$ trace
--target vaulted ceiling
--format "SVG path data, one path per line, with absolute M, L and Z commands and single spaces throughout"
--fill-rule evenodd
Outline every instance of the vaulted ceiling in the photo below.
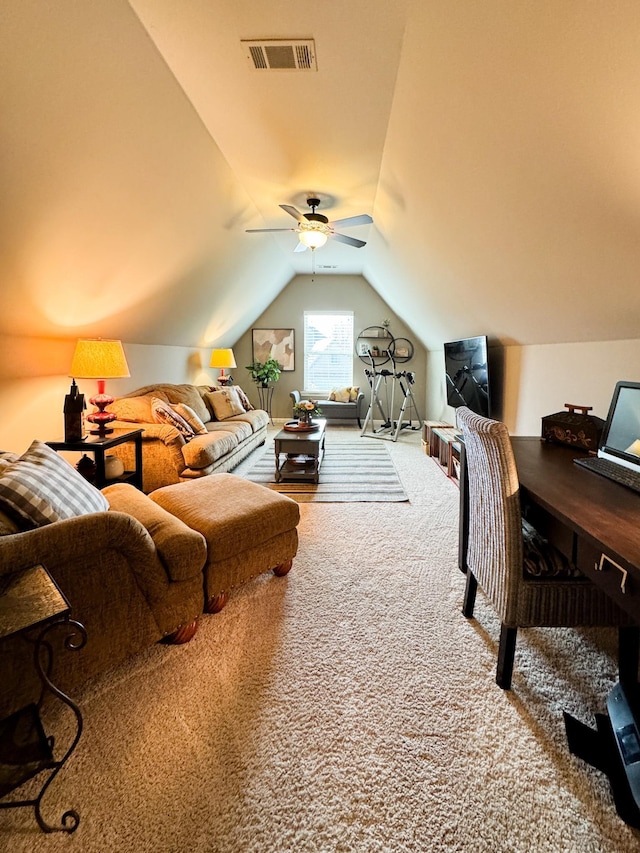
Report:
M 202 345 L 234 343 L 296 273 L 339 274 L 362 274 L 429 348 L 453 337 L 483 333 L 517 344 L 638 338 L 640 306 L 640 7 L 636 0 L 586 4 L 580 0 L 393 0 L 314 3 L 284 0 L 2 0 L 0 236 L 1 333 L 59 337 L 98 334 L 137 343 Z M 296 227 L 280 203 L 305 210 L 308 195 L 317 195 L 329 220 L 369 213 L 375 222 L 343 232 L 368 242 L 361 250 L 332 241 L 315 253 L 295 252 L 296 233 L 247 234 L 245 229 Z M 241 43 L 245 39 L 314 39 L 317 66 L 315 71 L 255 71 Z

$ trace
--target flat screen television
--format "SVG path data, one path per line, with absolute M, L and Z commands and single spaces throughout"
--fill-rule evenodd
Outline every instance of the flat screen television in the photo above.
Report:
M 485 417 L 490 417 L 491 409 L 489 381 L 488 352 L 488 341 L 486 335 L 444 343 L 446 391 L 448 404 L 455 408 L 465 405 L 474 412 Z

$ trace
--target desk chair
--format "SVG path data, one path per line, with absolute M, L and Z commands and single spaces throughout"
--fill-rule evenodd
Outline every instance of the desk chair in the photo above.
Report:
M 504 424 L 475 414 L 466 407 L 457 408 L 457 423 L 463 434 L 468 482 L 468 542 L 466 558 L 467 576 L 463 614 L 472 619 L 478 583 L 496 611 L 501 621 L 496 681 L 502 689 L 510 689 L 515 653 L 517 627 L 535 627 L 618 626 L 620 679 L 637 681 L 639 631 L 630 618 L 559 552 L 522 520 L 518 476 L 508 431 Z

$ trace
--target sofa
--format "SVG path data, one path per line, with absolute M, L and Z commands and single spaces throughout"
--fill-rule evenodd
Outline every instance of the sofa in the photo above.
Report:
M 166 383 L 145 386 L 115 400 L 108 408 L 118 417 L 110 426 L 131 429 L 133 425 L 142 427 L 143 489 L 148 493 L 161 487 L 200 478 L 215 472 L 228 472 L 238 465 L 251 451 L 265 442 L 269 420 L 268 412 L 253 408 L 243 391 L 236 386 L 217 387 Z M 115 447 L 112 452 L 122 460 L 126 470 L 134 468 L 134 446 L 130 443 Z
M 2 580 L 41 563 L 69 602 L 72 617 L 86 627 L 87 644 L 76 650 L 65 648 L 70 626 L 58 625 L 47 636 L 53 652 L 53 683 L 66 692 L 162 639 L 174 643 L 186 643 L 195 635 L 200 614 L 220 611 L 233 589 L 266 570 L 282 577 L 289 572 L 298 547 L 299 504 L 262 486 L 224 472 L 164 487 L 148 495 L 128 483 L 114 483 L 99 491 L 51 448 L 36 439 L 22 456 L 0 451 L 0 596 L 5 612 L 13 613 L 17 605 Z M 37 698 L 41 686 L 33 662 L 33 646 L 16 632 L 0 641 L 0 720 Z
M 342 389 L 333 389 L 329 395 L 328 399 L 319 399 L 313 398 L 322 412 L 321 417 L 331 420 L 356 420 L 360 429 L 362 425 L 361 420 L 363 413 L 365 394 L 358 388 L 346 388 Z M 302 399 L 299 391 L 295 390 L 289 393 L 294 407 Z
M 129 484 L 120 483 L 102 489 L 108 508 L 54 521 L 31 529 L 22 529 L 0 504 L 0 577 L 40 564 L 44 565 L 70 603 L 72 617 L 82 623 L 87 631 L 87 643 L 79 652 L 63 648 L 67 630 L 52 630 L 53 682 L 65 692 L 162 639 L 183 643 L 193 636 L 204 607 L 203 568 L 208 553 L 205 538 Z M 36 698 L 40 687 L 33 664 L 33 647 L 17 634 L 2 641 L 0 660 L 0 720 Z M 63 459 L 59 459 L 80 482 L 82 478 Z

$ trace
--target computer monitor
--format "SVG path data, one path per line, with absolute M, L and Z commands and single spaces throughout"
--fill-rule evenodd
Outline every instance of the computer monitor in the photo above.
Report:
M 640 472 L 640 382 L 619 381 L 615 387 L 603 433 L 598 451 L 599 456 L 632 469 Z

